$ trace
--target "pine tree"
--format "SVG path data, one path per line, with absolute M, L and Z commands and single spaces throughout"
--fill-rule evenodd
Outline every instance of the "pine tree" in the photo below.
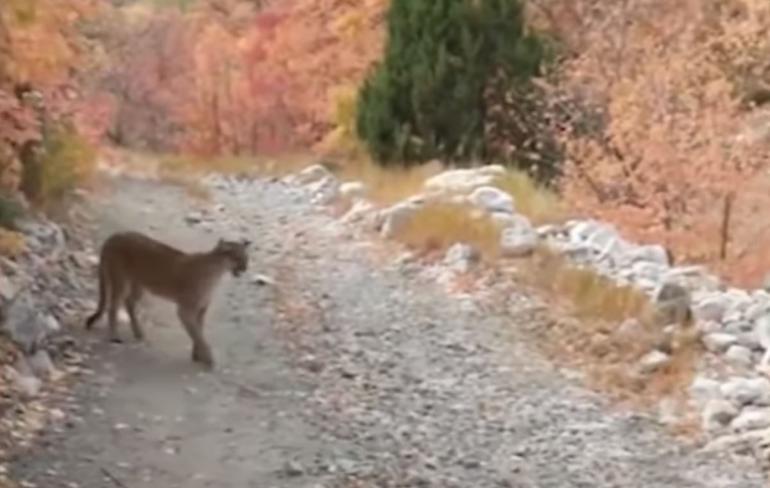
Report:
M 484 122 L 486 113 L 484 89 L 494 73 L 503 70 L 511 79 L 526 80 L 538 72 L 543 53 L 542 47 L 536 38 L 525 33 L 522 5 L 517 0 L 392 0 L 388 18 L 388 41 L 383 61 L 366 81 L 359 95 L 357 129 L 374 158 L 384 164 L 421 162 L 438 157 L 455 161 L 485 157 Z

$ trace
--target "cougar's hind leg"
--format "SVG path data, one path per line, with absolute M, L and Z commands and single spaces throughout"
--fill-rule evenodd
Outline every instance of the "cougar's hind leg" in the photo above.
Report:
M 125 282 L 119 279 L 113 277 L 110 296 L 110 301 L 108 309 L 109 339 L 112 342 L 117 343 L 121 343 L 122 341 L 117 331 L 118 319 L 118 312 L 120 307 L 124 304 L 128 290 Z
M 145 338 L 144 330 L 138 318 L 136 307 L 140 300 L 143 294 L 142 288 L 135 283 L 131 283 L 125 302 L 125 306 L 129 317 L 132 330 L 134 336 L 137 341 L 143 341 Z

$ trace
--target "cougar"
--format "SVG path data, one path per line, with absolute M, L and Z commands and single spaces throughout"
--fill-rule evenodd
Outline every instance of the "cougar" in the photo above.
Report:
M 125 305 L 134 337 L 140 341 L 144 339 L 144 331 L 137 318 L 136 307 L 145 290 L 175 303 L 178 317 L 192 341 L 192 360 L 212 369 L 214 362 L 210 348 L 203 336 L 204 318 L 214 291 L 222 277 L 228 272 L 237 277 L 247 270 L 250 241 L 246 240 L 238 242 L 220 239 L 214 248 L 207 252 L 187 253 L 137 232 L 120 232 L 110 236 L 102 246 L 98 270 L 99 278 L 99 298 L 97 310 L 86 321 L 86 328 L 90 330 L 107 309 L 108 317 L 109 339 L 114 342 L 121 342 L 117 329 L 117 316 L 120 306 Z

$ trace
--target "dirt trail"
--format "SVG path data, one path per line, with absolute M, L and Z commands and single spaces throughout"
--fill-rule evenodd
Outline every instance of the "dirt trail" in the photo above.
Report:
M 511 317 L 493 317 L 463 306 L 396 269 L 383 269 L 367 260 L 366 246 L 354 243 L 347 230 L 307 203 L 301 194 L 278 183 L 229 182 L 216 189 L 208 211 L 220 214 L 219 221 L 185 222 L 195 204 L 177 187 L 123 178 L 94 202 L 98 241 L 116 229 L 141 229 L 188 250 L 207 248 L 219 237 L 250 236 L 258 245 L 253 254 L 251 274 L 262 273 L 275 279 L 275 287 L 256 285 L 250 277 L 225 282 L 208 319 L 207 334 L 219 364 L 213 373 L 203 372 L 189 361 L 189 344 L 169 305 L 148 299 L 143 311 L 150 344 L 107 345 L 103 323 L 94 334 L 77 336 L 94 350 L 94 374 L 76 391 L 82 420 L 61 435 L 46 437 L 44 446 L 14 466 L 14 475 L 40 487 L 221 488 L 412 486 L 457 487 L 763 487 L 761 476 L 748 460 L 718 459 L 677 443 L 650 419 L 611 410 L 602 400 L 561 376 L 527 344 L 526 334 L 511 326 Z M 525 308 L 527 297 L 515 297 Z

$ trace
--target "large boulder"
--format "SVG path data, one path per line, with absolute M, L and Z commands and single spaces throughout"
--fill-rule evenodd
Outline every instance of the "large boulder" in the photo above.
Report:
M 1 328 L 25 353 L 31 354 L 44 345 L 49 337 L 60 330 L 60 325 L 56 318 L 42 310 L 40 304 L 33 301 L 30 296 L 22 291 L 22 295 L 14 299 L 4 307 Z
M 477 168 L 448 170 L 432 177 L 425 181 L 424 187 L 428 192 L 451 193 L 469 193 L 478 188 L 486 186 L 491 186 L 496 179 L 504 175 L 506 171 L 504 167 L 497 165 L 490 165 Z

